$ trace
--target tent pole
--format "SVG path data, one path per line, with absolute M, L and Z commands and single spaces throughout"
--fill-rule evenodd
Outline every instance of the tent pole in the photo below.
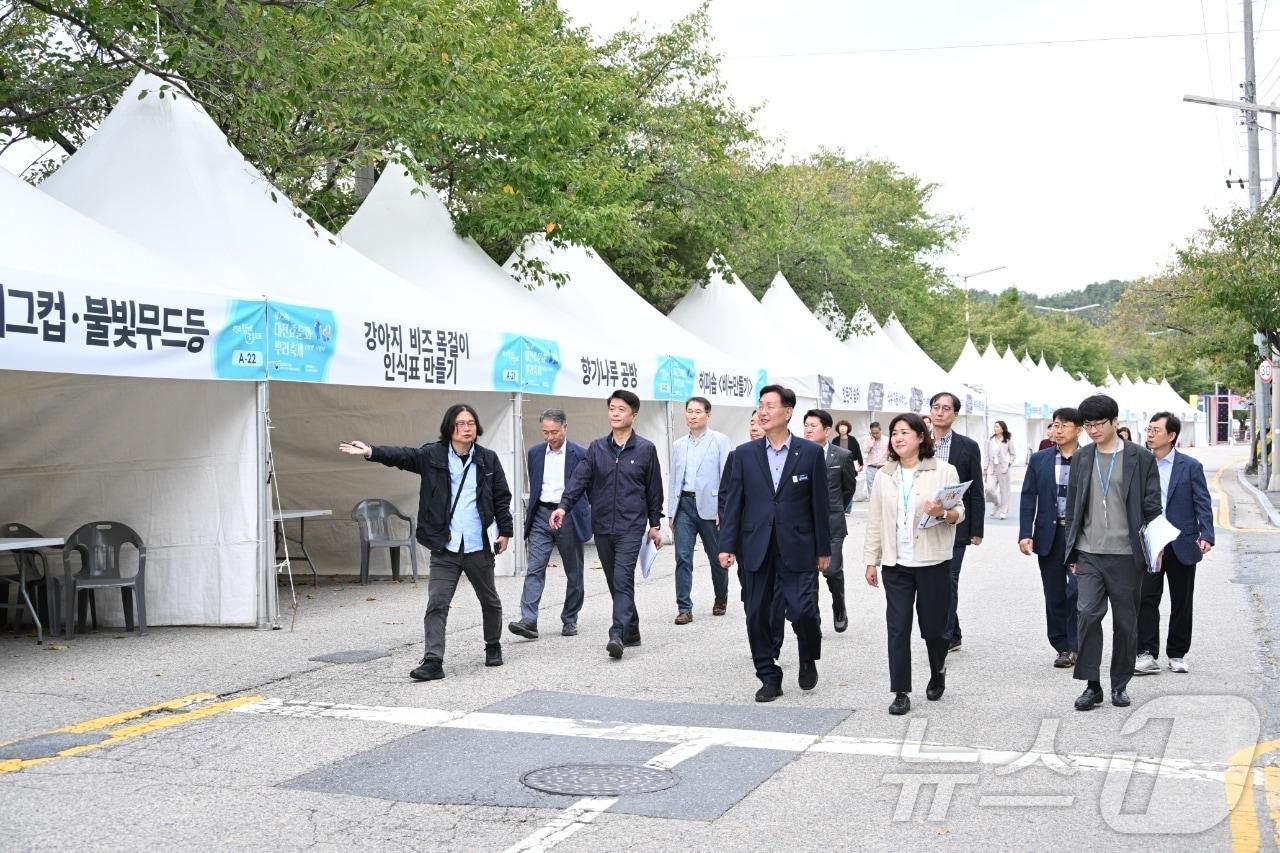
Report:
M 513 456 L 511 489 L 513 504 L 512 510 L 514 522 L 512 542 L 515 576 L 524 576 L 527 570 L 524 536 L 525 503 L 523 499 L 523 486 L 525 478 L 525 458 L 523 436 L 523 392 L 515 392 L 511 394 L 512 404 L 512 450 Z
M 272 507 L 269 479 L 271 467 L 268 457 L 268 424 L 270 407 L 268 382 L 264 380 L 256 382 L 256 434 L 258 550 L 258 590 L 257 629 L 278 629 L 279 608 L 274 561 Z

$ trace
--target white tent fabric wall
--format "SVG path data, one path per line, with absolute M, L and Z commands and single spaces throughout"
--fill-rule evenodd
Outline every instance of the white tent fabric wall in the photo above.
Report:
M 961 417 L 957 419 L 956 430 L 976 439 L 988 434 L 988 415 L 985 394 L 962 383 L 958 383 L 927 354 L 914 339 L 895 315 L 891 314 L 881 329 L 883 334 L 894 346 L 901 359 L 915 366 L 914 369 L 925 376 L 925 400 L 927 401 L 939 392 L 946 391 L 957 394 L 967 404 Z
M 786 384 L 800 397 L 816 402 L 820 395 L 818 380 L 819 370 L 806 358 L 794 349 L 783 344 L 765 310 L 735 274 L 728 279 L 709 266 L 710 272 L 706 285 L 694 283 L 669 314 L 669 318 L 699 338 L 727 353 L 749 362 L 763 361 L 768 373 L 768 381 Z
M 64 537 L 86 522 L 112 520 L 131 526 L 149 547 L 146 583 L 149 624 L 255 625 L 266 616 L 260 580 L 262 538 L 257 509 L 264 475 L 257 447 L 255 383 L 195 379 L 129 378 L 154 373 L 208 377 L 207 354 L 189 365 L 183 348 L 176 360 L 165 352 L 150 361 L 145 346 L 78 350 L 86 333 L 72 317 L 84 307 L 67 299 L 63 345 L 69 352 L 47 362 L 47 374 L 7 369 L 20 361 L 10 356 L 15 333 L 0 340 L 0 388 L 7 399 L 21 402 L 0 411 L 0 431 L 23 440 L 0 442 L 0 519 L 24 523 L 47 535 Z M 105 298 L 137 296 L 137 286 L 179 305 L 198 292 L 216 296 L 216 290 L 5 172 L 0 175 L 0 229 L 7 249 L 0 256 L 0 280 L 6 288 L 90 293 Z M 105 625 L 123 625 L 119 596 L 98 595 L 99 619 Z

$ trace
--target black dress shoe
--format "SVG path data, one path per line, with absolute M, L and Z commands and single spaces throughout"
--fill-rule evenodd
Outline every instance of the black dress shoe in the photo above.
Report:
M 624 647 L 620 638 L 614 637 L 610 637 L 606 645 L 606 650 L 610 657 L 614 659 L 621 659 L 623 655 Z
M 632 636 L 624 638 L 622 642 L 624 647 L 639 647 L 642 643 L 640 634 L 636 634 Z
M 562 636 L 575 636 L 579 633 L 575 623 L 565 623 L 562 628 Z
M 490 667 L 502 666 L 504 662 L 500 643 L 486 644 L 485 655 L 485 666 Z
M 780 685 L 768 683 L 762 685 L 755 695 L 755 702 L 770 702 L 783 695 L 783 691 Z
M 1052 664 L 1056 668 L 1070 668 L 1074 666 L 1075 660 L 1075 654 L 1069 650 L 1060 651 Z
M 941 698 L 945 690 L 945 672 L 933 674 L 929 681 L 926 690 L 926 698 L 930 701 L 936 701 Z
M 802 660 L 799 669 L 798 682 L 801 689 L 806 691 L 811 690 L 815 687 L 818 681 L 818 672 L 815 661 L 811 660 Z
M 445 677 L 442 665 L 442 660 L 434 657 L 424 656 L 418 667 L 411 671 L 410 676 L 413 680 L 424 681 L 441 679 Z
M 1103 702 L 1103 694 L 1101 690 L 1090 687 L 1087 687 L 1075 701 L 1074 706 L 1077 711 L 1087 711 Z
M 895 697 L 888 710 L 891 715 L 905 715 L 910 709 L 910 701 L 909 694 L 902 692 L 897 692 Z
M 508 626 L 510 632 L 527 639 L 536 640 L 539 636 L 536 624 L 521 620 L 510 622 Z
M 1114 706 L 1119 707 L 1127 707 L 1131 705 L 1131 700 L 1128 694 L 1123 688 L 1111 690 L 1111 701 Z
M 849 624 L 847 612 L 843 607 L 837 610 L 833 608 L 834 629 L 837 633 L 841 633 L 847 630 Z

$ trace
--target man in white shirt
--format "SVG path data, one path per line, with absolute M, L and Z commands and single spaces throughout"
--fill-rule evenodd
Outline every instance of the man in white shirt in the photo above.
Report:
M 549 518 L 560 502 L 566 485 L 578 463 L 585 457 L 585 449 L 567 439 L 567 417 L 561 409 L 548 409 L 542 413 L 541 424 L 544 441 L 528 450 L 529 497 L 524 518 L 528 565 L 521 601 L 521 618 L 508 624 L 510 632 L 529 639 L 538 639 L 538 612 L 545 584 L 545 574 L 553 547 L 557 547 L 566 575 L 566 596 L 561 615 L 563 636 L 577 635 L 577 619 L 584 602 L 583 543 L 592 537 L 592 527 L 589 501 L 585 498 L 578 503 L 572 514 L 572 522 L 553 530 L 549 525 Z
M 727 436 L 709 428 L 711 405 L 705 398 L 696 396 L 686 402 L 685 416 L 689 432 L 673 444 L 669 491 L 669 515 L 676 552 L 675 588 L 678 612 L 674 624 L 683 625 L 692 621 L 693 551 L 696 537 L 701 537 L 704 550 L 710 564 L 714 594 L 713 615 L 724 615 L 727 606 L 728 571 L 720 565 L 717 529 L 720 482 L 730 450 Z

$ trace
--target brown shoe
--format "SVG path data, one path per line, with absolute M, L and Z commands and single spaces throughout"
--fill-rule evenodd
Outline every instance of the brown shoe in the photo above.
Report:
M 712 612 L 713 616 L 718 616 L 725 615 L 727 607 L 727 599 L 723 598 L 717 598 L 714 602 Z
M 674 621 L 678 625 L 682 625 L 690 623 L 693 619 L 692 613 L 688 611 L 680 611 Z

